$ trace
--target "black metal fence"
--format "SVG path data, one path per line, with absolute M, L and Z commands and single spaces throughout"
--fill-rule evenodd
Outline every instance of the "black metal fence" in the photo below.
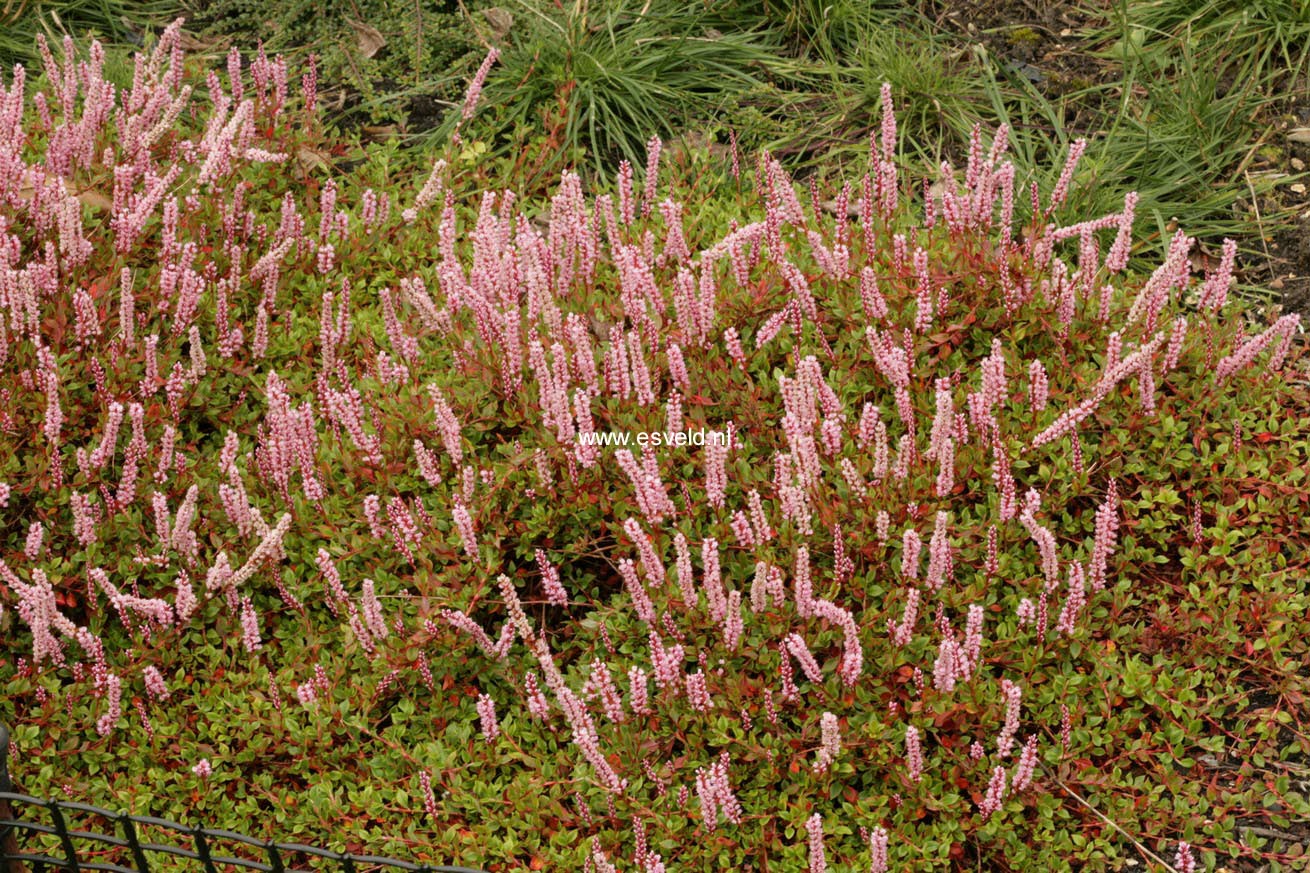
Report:
M 467 867 L 424 865 L 391 858 L 337 852 L 306 845 L 263 840 L 225 830 L 192 827 L 160 818 L 119 813 L 82 803 L 39 799 L 17 792 L 8 771 L 9 730 L 0 723 L 0 873 L 29 873 L 101 871 L 108 873 L 161 873 L 165 869 L 200 869 L 207 873 L 242 870 L 270 873 L 321 873 L 324 869 L 350 873 L 362 873 L 386 868 L 413 873 L 484 873 Z M 81 828 L 83 820 L 103 822 L 104 833 Z M 157 833 L 180 842 L 189 843 L 189 847 L 154 842 Z M 179 866 L 159 862 L 163 858 L 180 859 Z M 37 813 L 25 819 L 19 818 L 19 811 Z M 248 857 L 233 855 L 236 850 Z

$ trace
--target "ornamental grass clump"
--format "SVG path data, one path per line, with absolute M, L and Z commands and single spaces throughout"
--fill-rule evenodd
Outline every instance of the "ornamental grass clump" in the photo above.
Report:
M 1234 420 L 1238 385 L 1266 404 L 1299 329 L 1295 315 L 1254 331 L 1224 309 L 1232 253 L 1210 278 L 1191 275 L 1191 240 L 1180 231 L 1158 271 L 1143 281 L 1121 272 L 1134 210 L 1055 225 L 1083 145 L 1073 145 L 1049 197 L 1023 185 L 1006 157 L 1006 132 L 975 133 L 961 183 L 945 164 L 940 198 L 900 169 L 891 89 L 864 176 L 844 186 L 830 215 L 771 158 L 701 201 L 660 177 L 657 139 L 643 180 L 624 167 L 614 192 L 591 197 L 572 172 L 540 210 L 509 191 L 470 191 L 440 162 L 421 191 L 390 192 L 308 175 L 289 158 L 310 134 L 282 63 L 258 56 L 245 83 L 214 72 L 191 84 L 174 25 L 120 94 L 100 79 L 98 60 L 46 59 L 46 82 L 29 104 L 21 66 L 0 100 L 0 477 L 4 482 L 0 596 L 9 621 L 0 654 L 27 789 L 48 788 L 93 764 L 98 802 L 250 823 L 275 802 L 282 834 L 346 828 L 348 845 L 507 869 L 710 869 L 726 863 L 762 869 L 1061 869 L 1132 851 L 1128 844 L 1084 839 L 1070 794 L 1098 784 L 1091 751 L 1127 740 L 1097 729 L 1082 681 L 1121 615 L 1154 580 L 1139 564 L 1150 527 L 1125 523 L 1125 503 L 1174 470 L 1148 471 L 1163 440 Z M 1186 816 L 1167 812 L 1156 838 L 1177 840 Z M 1032 222 L 1015 224 L 1015 198 L 1030 198 Z M 91 190 L 113 190 L 110 206 L 86 206 Z

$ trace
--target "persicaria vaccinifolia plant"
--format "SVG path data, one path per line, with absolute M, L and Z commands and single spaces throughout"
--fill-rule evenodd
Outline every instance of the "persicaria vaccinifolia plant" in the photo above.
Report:
M 1081 843 L 1042 848 L 1024 835 L 1052 825 L 1056 780 L 1078 784 L 1079 664 L 1141 576 L 1123 556 L 1121 514 L 1137 483 L 1115 476 L 1152 422 L 1202 422 L 1240 380 L 1276 380 L 1299 324 L 1288 315 L 1248 337 L 1224 309 L 1232 254 L 1208 278 L 1191 275 L 1191 239 L 1177 233 L 1161 268 L 1142 283 L 1122 275 L 1135 209 L 1069 224 L 1055 221 L 1083 151 L 1076 142 L 1045 199 L 1006 162 L 1006 132 L 976 133 L 963 174 L 944 164 L 938 203 L 900 167 L 891 90 L 863 177 L 844 185 L 835 216 L 801 193 L 780 163 L 762 154 L 751 186 L 695 202 L 663 169 L 656 139 L 640 186 L 624 162 L 614 194 L 591 198 L 571 172 L 541 213 L 509 191 L 463 191 L 451 155 L 404 197 L 297 168 L 312 75 L 292 94 L 286 64 L 263 56 L 189 83 L 175 24 L 137 64 L 131 88 L 118 92 L 103 79 L 103 55 L 47 57 L 45 84 L 29 102 L 22 67 L 0 95 L 0 360 L 5 390 L 0 597 L 18 621 L 1 648 L 19 726 L 67 714 L 67 728 L 113 754 L 147 754 L 161 769 L 156 792 L 184 791 L 188 771 L 220 786 L 267 772 L 321 802 L 325 822 L 350 819 L 358 791 L 313 793 L 333 747 L 352 737 L 351 778 L 385 796 L 395 832 L 456 824 L 432 838 L 431 855 L 463 845 L 481 867 L 518 868 L 522 846 L 559 869 L 746 866 L 1040 869 L 1078 858 Z M 580 437 L 679 429 L 729 434 L 702 447 L 598 444 Z M 123 717 L 122 696 L 133 698 L 148 736 Z M 113 204 L 96 212 L 79 195 L 110 190 Z M 38 742 L 21 747 L 30 764 L 58 751 Z M 211 691 L 238 709 L 213 713 Z

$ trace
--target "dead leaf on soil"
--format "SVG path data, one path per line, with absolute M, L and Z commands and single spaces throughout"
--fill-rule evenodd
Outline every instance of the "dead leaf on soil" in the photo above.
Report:
M 1287 135 L 1287 139 L 1292 142 L 1303 143 L 1310 143 L 1310 127 L 1303 127 L 1290 130 Z
M 511 13 L 498 7 L 493 7 L 483 10 L 483 14 L 493 34 L 496 39 L 504 39 L 513 27 L 514 20 Z
M 1189 259 L 1192 271 L 1197 274 L 1206 273 L 1218 267 L 1219 259 L 1209 252 L 1199 248 L 1192 251 L 1189 255 Z
M 836 199 L 829 199 L 820 201 L 820 206 L 825 211 L 836 216 L 838 205 Z M 853 200 L 849 200 L 846 207 L 847 217 L 852 218 L 858 217 L 860 213 L 859 205 L 857 201 Z
M 315 169 L 319 169 L 330 173 L 332 169 L 328 154 L 308 146 L 301 145 L 297 150 L 296 157 L 298 162 L 304 172 L 309 172 Z
M 372 58 L 386 45 L 386 41 L 378 30 L 370 25 L 348 18 L 347 23 L 354 32 L 358 49 L 364 58 Z
M 231 36 L 206 37 L 202 38 L 183 30 L 178 37 L 178 45 L 189 54 L 202 54 L 210 52 L 218 52 L 227 49 L 232 40 Z
M 380 143 L 386 142 L 397 136 L 399 132 L 397 126 L 393 124 L 388 125 L 374 126 L 365 125 L 361 127 L 361 130 L 370 141 Z
M 102 193 L 92 189 L 88 189 L 77 194 L 79 201 L 83 204 L 99 212 L 107 212 L 112 211 L 113 203 L 111 199 Z
M 113 206 L 112 200 L 104 194 L 94 189 L 87 189 L 73 194 L 82 204 L 91 207 L 94 211 L 104 212 L 111 211 Z M 35 189 L 30 185 L 23 185 L 18 192 L 18 196 L 25 200 L 31 200 L 35 195 Z

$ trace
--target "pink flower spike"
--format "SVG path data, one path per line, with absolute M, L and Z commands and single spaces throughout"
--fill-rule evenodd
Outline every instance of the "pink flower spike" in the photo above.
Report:
M 809 851 L 809 873 L 826 873 L 827 867 L 824 845 L 823 823 L 821 814 L 815 813 L 806 821 L 806 828 L 808 833 Z
M 262 647 L 257 617 L 251 599 L 247 597 L 241 600 L 240 622 L 242 627 L 242 642 L 245 649 L 249 654 L 259 651 Z
M 426 771 L 422 771 L 419 776 L 420 782 L 420 790 L 423 800 L 425 811 L 429 817 L 436 819 L 439 814 L 439 810 L 433 790 L 430 776 Z
M 477 709 L 479 716 L 481 729 L 488 743 L 492 742 L 499 736 L 500 732 L 493 699 L 488 694 L 480 694 L 477 701 Z
M 1033 735 L 1028 738 L 1020 755 L 1011 784 L 1013 792 L 1017 794 L 1027 788 L 1031 782 L 1037 763 L 1037 736 Z
M 879 826 L 873 829 L 869 837 L 871 857 L 870 866 L 870 873 L 888 873 L 888 833 L 883 827 Z
M 998 765 L 993 771 L 986 795 L 980 805 L 980 812 L 984 818 L 989 818 L 999 810 L 1006 793 L 1006 770 Z
M 838 717 L 830 712 L 823 712 L 820 721 L 822 745 L 819 750 L 817 759 L 813 765 L 814 771 L 820 773 L 825 772 L 841 751 L 841 741 Z
M 543 586 L 547 599 L 552 605 L 563 606 L 568 606 L 568 595 L 561 583 L 558 568 L 551 564 L 543 550 L 537 549 L 535 553 L 535 559 L 542 574 Z
M 924 764 L 918 728 L 909 725 L 906 729 L 905 739 L 906 745 L 906 754 L 909 779 L 916 784 L 921 780 Z
M 493 47 L 485 58 L 475 75 L 469 86 L 461 113 L 461 123 L 470 119 L 474 113 L 480 98 L 483 86 L 492 66 L 499 59 L 499 50 Z
M 1192 854 L 1191 847 L 1187 841 L 1180 841 L 1175 857 L 1175 866 L 1179 873 L 1195 873 L 1196 867 L 1196 862 Z

